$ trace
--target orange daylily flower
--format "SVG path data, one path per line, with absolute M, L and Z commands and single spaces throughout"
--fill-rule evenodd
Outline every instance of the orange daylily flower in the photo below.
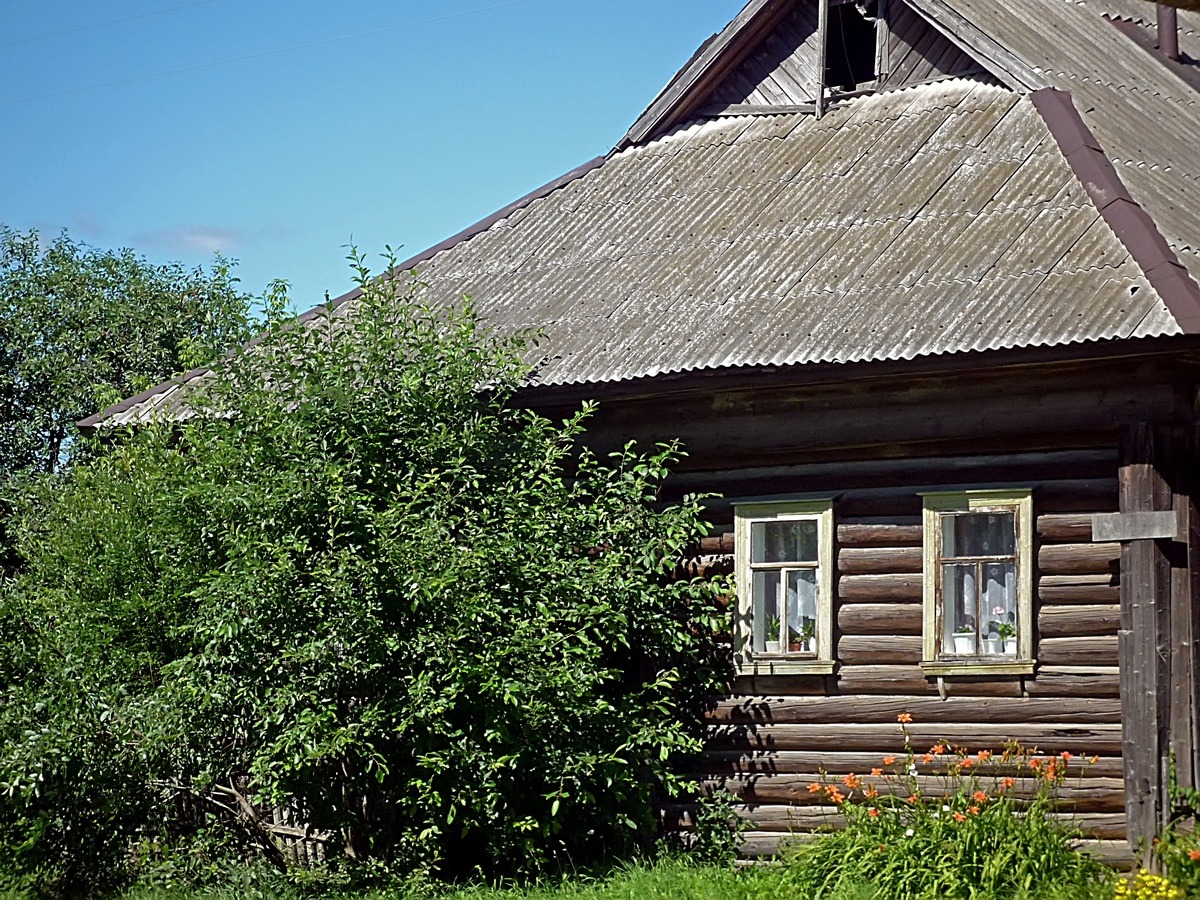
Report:
M 1188 852 L 1188 856 L 1190 860 L 1195 861 L 1200 860 L 1200 849 L 1194 849 Z
M 1001 781 L 1002 788 L 1007 789 L 1012 788 L 1015 784 L 1015 779 L 1011 777 L 1006 777 Z
M 965 769 L 971 768 L 974 763 L 973 759 L 967 758 L 961 761 L 961 767 Z
M 872 800 L 879 796 L 879 792 L 875 788 L 871 787 L 865 791 L 865 798 Z
M 885 756 L 883 759 L 883 763 L 889 766 L 894 764 L 897 759 L 893 756 Z
M 954 820 L 960 823 L 966 821 L 966 816 L 959 812 L 955 812 L 953 815 Z
M 880 816 L 879 809 L 872 807 L 868 809 L 868 816 L 874 818 Z
M 862 784 L 861 779 L 852 772 L 841 779 L 846 786 L 852 790 L 860 788 Z
M 972 797 L 976 802 L 981 803 L 986 802 L 988 795 L 984 791 L 980 790 L 975 792 Z
M 916 803 L 919 799 L 918 795 L 914 793 L 910 795 L 906 800 L 910 803 Z
M 938 743 L 931 748 L 930 752 L 935 755 L 941 755 L 945 753 L 947 748 L 944 744 Z
M 985 762 L 991 758 L 993 754 L 990 750 L 981 750 L 977 755 L 977 759 L 981 762 Z
M 883 770 L 880 768 L 873 768 L 871 771 L 871 777 L 881 777 L 883 774 Z
M 924 754 L 921 758 L 923 762 L 928 763 L 933 762 L 933 756 L 930 754 Z
M 824 789 L 820 783 L 811 783 L 808 787 L 808 791 L 813 794 L 819 793 Z
M 836 789 L 829 795 L 829 796 L 835 804 L 840 804 L 845 801 L 846 796 Z
M 1070 761 L 1073 757 L 1071 753 L 1067 751 L 1063 751 L 1060 755 L 1063 761 Z
M 968 807 L 968 812 L 973 815 L 977 815 L 980 811 L 979 806 L 972 806 Z
M 910 713 L 904 712 L 897 716 L 897 721 L 902 724 L 908 724 L 913 722 L 913 718 Z

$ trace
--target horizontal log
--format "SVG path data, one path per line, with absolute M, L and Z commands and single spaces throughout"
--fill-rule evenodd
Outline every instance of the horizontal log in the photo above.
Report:
M 895 725 L 900 714 L 909 713 L 916 723 L 967 724 L 982 722 L 997 724 L 1071 723 L 1076 724 L 1119 724 L 1121 720 L 1121 703 L 1113 700 L 1081 700 L 1067 708 L 1057 700 L 994 698 L 934 698 L 923 696 L 864 697 L 830 697 L 769 698 L 763 697 L 732 698 L 720 701 L 705 719 L 712 724 L 830 724 L 849 723 Z
M 1038 566 L 1042 575 L 1100 575 L 1119 572 L 1120 554 L 1120 543 L 1102 543 L 1100 544 L 1076 544 L 1046 545 L 1041 548 L 1038 554 Z
M 845 524 L 837 526 L 837 540 L 840 547 L 921 547 L 923 540 L 923 529 L 921 525 L 855 524 Z
M 903 603 L 861 604 L 841 605 L 838 611 L 838 627 L 844 635 L 921 635 L 923 627 L 923 613 L 921 603 Z
M 1044 697 L 1108 699 L 1120 698 L 1120 680 L 1117 668 L 1040 666 L 1035 678 L 1025 680 L 1025 691 L 1031 698 Z
M 1056 638 L 1096 636 L 1115 636 L 1120 624 L 1120 608 L 1118 604 L 1087 604 L 1074 606 L 1042 606 L 1038 614 L 1038 628 L 1040 636 L 1045 639 Z
M 794 833 L 845 828 L 845 819 L 838 807 L 828 805 L 801 807 L 769 803 L 738 805 L 734 812 L 757 832 Z M 1126 824 L 1124 812 L 1087 812 L 1072 810 L 1049 814 L 1051 818 L 1064 827 L 1080 833 L 1086 838 L 1116 840 L 1126 837 Z M 672 805 L 662 810 L 662 822 L 668 831 L 693 830 L 695 823 L 695 807 L 684 805 Z
M 904 753 L 906 732 L 914 747 L 925 748 L 942 741 L 974 751 L 986 749 L 1000 752 L 1013 740 L 1051 754 L 1066 751 L 1082 755 L 1118 755 L 1121 751 L 1121 729 L 1120 725 L 1024 724 L 998 725 L 991 723 L 974 725 L 912 723 L 903 732 L 898 725 L 826 724 L 749 725 L 709 726 L 707 740 L 712 749 L 874 751 L 882 753 Z
M 696 761 L 691 771 L 704 775 L 769 775 L 800 774 L 823 771 L 832 776 L 869 772 L 882 764 L 880 754 L 871 752 L 706 750 Z M 1123 760 L 1118 756 L 1101 756 L 1094 762 L 1085 762 L 1082 757 L 1076 757 L 1068 763 L 1067 776 L 1068 780 L 1086 777 L 1119 779 L 1123 777 Z M 926 764 L 921 757 L 915 757 L 915 763 L 920 774 L 938 774 L 945 771 L 945 764 L 936 760 Z M 985 771 L 1015 776 L 1017 767 L 1013 765 L 989 765 Z
M 921 573 L 923 568 L 923 550 L 919 547 L 902 547 L 898 548 L 846 548 L 839 551 L 838 558 L 838 567 L 840 572 L 847 575 L 878 574 Z
M 1039 661 L 1047 666 L 1114 667 L 1118 665 L 1117 635 L 1107 636 L 1049 638 L 1039 641 L 1037 652 Z
M 765 860 L 778 856 L 782 848 L 801 844 L 814 840 L 815 836 L 802 833 L 789 834 L 778 832 L 748 831 L 742 833 L 739 854 L 747 860 Z M 1076 842 L 1076 847 L 1104 864 L 1122 871 L 1129 871 L 1134 865 L 1134 855 L 1126 840 L 1093 840 L 1085 839 Z
M 731 531 L 700 539 L 700 553 L 706 555 L 716 555 L 733 554 L 735 550 L 735 534 Z
M 837 675 L 836 688 L 838 694 L 889 695 L 907 694 L 912 695 L 940 695 L 936 680 L 926 676 L 920 668 L 914 665 L 856 665 L 842 667 Z M 1020 680 L 1008 676 L 995 677 L 961 678 L 947 679 L 944 686 L 948 694 L 958 696 L 1020 697 L 1021 693 Z M 782 694 L 791 692 L 768 689 L 759 692 L 767 694 Z
M 1041 577 L 1038 582 L 1038 594 L 1040 602 L 1051 605 L 1098 604 L 1120 603 L 1119 572 L 1110 572 L 1105 574 L 1085 575 L 1053 575 Z
M 1039 538 L 1045 543 L 1091 543 L 1092 537 L 1091 514 L 1054 514 L 1038 516 L 1036 525 Z
M 859 636 L 849 635 L 841 638 L 837 643 L 836 658 L 845 665 L 865 664 L 869 665 L 918 664 L 922 657 L 922 638 L 917 636 L 881 635 Z
M 918 601 L 922 599 L 923 593 L 922 575 L 918 573 L 908 574 L 846 575 L 838 578 L 838 597 L 844 602 L 893 602 Z
M 824 794 L 812 792 L 812 784 L 836 784 L 843 791 L 850 792 L 836 777 L 822 777 L 818 772 L 790 775 L 742 776 L 706 778 L 701 785 L 702 792 L 709 795 L 720 792 L 728 793 L 742 802 L 756 804 L 789 804 L 794 808 L 819 807 L 827 801 Z M 954 794 L 965 787 L 970 792 L 980 790 L 992 796 L 1002 791 L 1001 778 L 1012 777 L 1015 783 L 1002 793 L 1015 799 L 1029 801 L 1037 797 L 1042 787 L 1035 778 L 1008 776 L 996 773 L 976 778 L 961 779 L 953 776 L 923 775 L 890 778 L 859 774 L 864 789 L 873 788 L 882 796 L 905 798 L 915 788 L 922 796 L 941 798 Z M 1123 813 L 1125 808 L 1124 780 L 1118 778 L 1085 777 L 1077 780 L 1069 780 L 1058 788 L 1056 802 L 1058 808 L 1075 812 Z M 861 799 L 863 794 L 857 793 L 854 799 Z
M 718 575 L 728 574 L 734 571 L 734 557 L 727 555 L 704 555 L 685 560 L 677 573 L 677 577 L 684 578 L 708 578 Z

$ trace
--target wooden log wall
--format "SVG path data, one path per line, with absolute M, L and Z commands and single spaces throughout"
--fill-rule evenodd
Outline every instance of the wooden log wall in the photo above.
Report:
M 807 790 L 821 775 L 864 774 L 881 765 L 882 756 L 904 753 L 904 736 L 896 717 L 906 711 L 915 719 L 907 731 L 919 753 L 940 742 L 999 752 L 1012 739 L 1045 752 L 1099 758 L 1095 765 L 1081 766 L 1063 793 L 1060 815 L 1078 824 L 1103 858 L 1127 863 L 1117 633 L 1120 621 L 1120 544 L 1092 543 L 1091 514 L 1118 510 L 1118 451 L 1113 445 L 1085 449 L 740 469 L 685 476 L 687 489 L 703 488 L 707 477 L 727 496 L 782 496 L 822 491 L 836 497 L 835 657 L 839 667 L 834 675 L 739 678 L 734 693 L 708 714 L 708 749 L 696 767 L 706 791 L 731 791 L 750 827 L 743 852 L 751 856 L 773 853 L 788 835 L 836 822 L 836 813 Z M 1031 677 L 927 677 L 922 669 L 922 501 L 917 492 L 935 485 L 947 491 L 982 486 L 1033 487 L 1036 519 L 1035 636 L 1036 671 Z M 717 533 L 702 543 L 696 573 L 732 570 L 732 504 L 713 504 Z M 694 809 L 685 805 L 665 810 L 668 827 L 689 829 Z M 941 780 L 932 777 L 927 782 L 936 791 Z

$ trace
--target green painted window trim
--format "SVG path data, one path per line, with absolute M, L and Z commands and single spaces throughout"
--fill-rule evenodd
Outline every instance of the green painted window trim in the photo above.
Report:
M 923 497 L 923 650 L 921 667 L 928 676 L 1028 675 L 1033 673 L 1036 663 L 1033 652 L 1033 534 L 1035 523 L 1031 488 L 1015 490 L 985 490 L 924 493 Z M 998 661 L 993 658 L 966 658 L 940 653 L 937 629 L 939 596 L 938 585 L 940 550 L 937 541 L 939 515 L 943 513 L 987 510 L 1012 511 L 1016 513 L 1017 539 L 1017 574 L 1018 642 L 1016 658 Z
M 735 504 L 735 579 L 737 587 L 737 606 L 734 618 L 735 659 L 738 676 L 787 675 L 830 675 L 837 668 L 833 656 L 833 589 L 835 528 L 832 497 L 820 499 L 759 501 Z M 796 518 L 815 519 L 818 523 L 818 546 L 817 651 L 815 657 L 794 658 L 756 656 L 751 650 L 753 609 L 752 582 L 750 575 L 750 525 L 755 522 L 783 520 Z

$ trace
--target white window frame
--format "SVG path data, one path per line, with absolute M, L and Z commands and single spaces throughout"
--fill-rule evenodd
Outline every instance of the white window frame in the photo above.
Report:
M 1028 675 L 1033 673 L 1036 663 L 1033 653 L 1033 578 L 1033 532 L 1035 524 L 1031 489 L 1015 490 L 977 490 L 923 494 L 923 660 L 921 665 L 926 674 L 937 676 L 970 675 Z M 954 657 L 943 652 L 939 632 L 941 593 L 941 576 L 940 516 L 946 512 L 1010 512 L 1016 515 L 1017 653 L 1015 658 L 977 657 Z
M 737 587 L 737 611 L 734 624 L 735 653 L 739 675 L 829 675 L 835 670 L 833 634 L 834 515 L 832 499 L 797 501 L 762 501 L 735 504 L 735 576 Z M 751 525 L 758 522 L 809 520 L 817 522 L 818 559 L 817 564 L 817 646 L 815 656 L 759 655 L 753 652 L 753 582 L 750 563 Z

